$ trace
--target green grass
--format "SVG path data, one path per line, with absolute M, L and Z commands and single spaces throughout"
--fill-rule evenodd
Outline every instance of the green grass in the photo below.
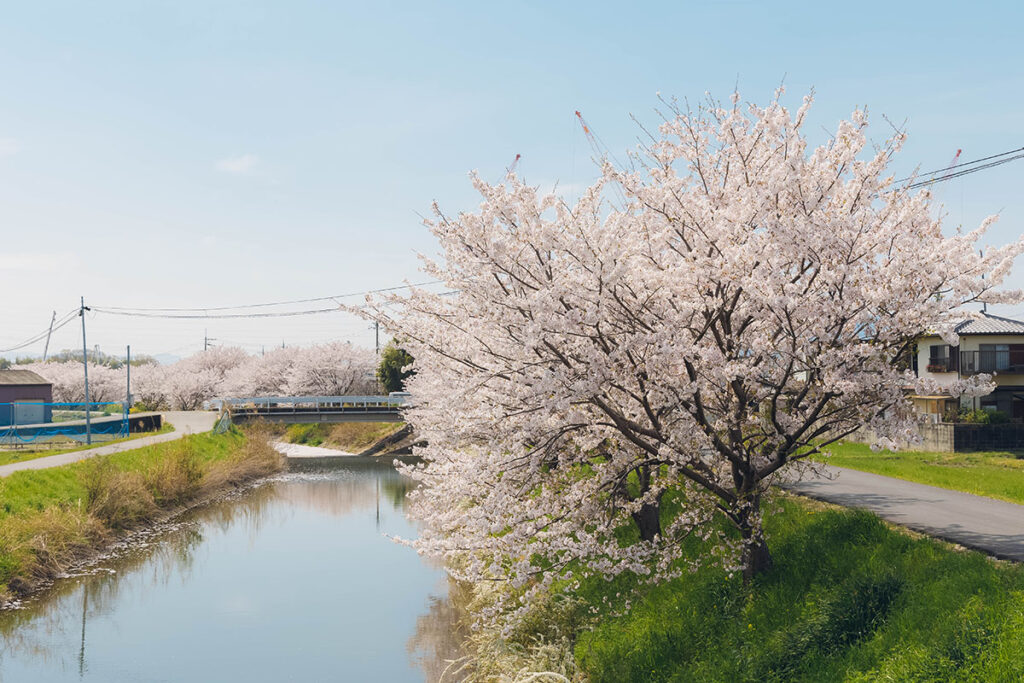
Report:
M 0 479 L 0 525 L 5 516 L 33 510 L 39 511 L 55 505 L 76 505 L 86 497 L 86 490 L 82 475 L 95 465 L 91 461 L 82 461 L 73 464 L 45 469 L 20 471 Z M 125 452 L 102 457 L 120 471 L 147 471 L 181 447 L 181 443 L 175 441 L 146 446 Z M 196 454 L 197 459 L 206 464 L 225 459 L 243 444 L 244 436 L 237 430 L 222 435 L 202 434 L 183 437 Z
M 609 681 L 1024 681 L 1024 571 L 1020 566 L 995 562 L 978 553 L 955 551 L 943 543 L 894 530 L 869 513 L 836 509 L 798 499 L 786 499 L 781 513 L 769 518 L 766 526 L 776 566 L 749 586 L 719 570 L 705 569 L 647 590 L 628 614 L 601 618 L 594 630 L 581 632 L 575 646 L 576 661 L 594 683 Z M 599 579 L 586 582 L 577 593 L 587 605 L 600 606 L 603 600 L 634 587 L 623 576 L 611 583 Z
M 1024 504 L 1024 460 L 1009 452 L 941 453 L 906 451 L 897 452 L 883 451 L 874 454 L 866 444 L 843 442 L 828 446 L 831 456 L 819 460 L 829 464 L 999 499 Z
M 126 438 L 110 440 L 104 442 L 61 449 L 31 450 L 0 450 L 0 465 L 22 462 L 48 456 L 80 451 L 133 440 L 170 432 L 174 431 L 174 426 L 168 423 L 162 426 L 160 430 L 140 433 L 135 434 Z

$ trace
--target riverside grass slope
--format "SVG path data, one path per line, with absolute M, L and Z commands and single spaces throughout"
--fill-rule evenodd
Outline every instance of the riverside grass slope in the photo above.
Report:
M 0 480 L 0 603 L 30 593 L 81 560 L 105 548 L 119 533 L 157 520 L 198 499 L 281 469 L 282 458 L 270 445 L 265 433 L 258 430 L 243 432 L 234 429 L 222 435 L 202 434 L 59 467 L 19 472 Z
M 776 565 L 749 587 L 719 571 L 705 570 L 650 590 L 627 616 L 605 619 L 579 639 L 574 652 L 591 681 L 1015 681 L 1024 680 L 1024 573 L 1020 566 L 992 561 L 980 553 L 956 551 L 953 546 L 893 529 L 869 513 L 845 510 L 787 497 L 779 515 L 769 518 L 767 527 Z M 592 584 L 581 593 L 592 604 L 611 593 L 609 585 Z
M 746 587 L 740 576 L 709 567 L 653 588 L 625 575 L 611 581 L 589 579 L 577 591 L 549 594 L 507 638 L 493 632 L 473 637 L 477 660 L 471 680 L 484 682 L 505 674 L 510 680 L 526 671 L 556 670 L 571 680 L 597 683 L 630 681 L 729 682 L 884 682 L 1024 681 L 1024 568 L 890 526 L 869 513 L 843 509 L 783 493 L 765 526 L 776 565 Z M 632 595 L 633 609 L 624 610 L 627 595 Z

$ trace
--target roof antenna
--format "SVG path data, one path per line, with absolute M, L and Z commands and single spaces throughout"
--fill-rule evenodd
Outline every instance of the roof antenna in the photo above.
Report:
M 987 315 L 987 302 L 983 301 L 982 304 L 983 308 L 982 309 L 982 313 Z M 979 248 L 979 256 L 983 257 L 983 250 Z M 957 157 L 954 157 L 954 165 L 956 160 L 960 153 L 960 149 L 957 152 Z M 983 271 L 982 276 L 981 275 L 983 281 L 985 279 L 985 275 Z

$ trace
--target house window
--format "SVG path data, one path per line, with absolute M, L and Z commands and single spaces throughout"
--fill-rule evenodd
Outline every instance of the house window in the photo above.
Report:
M 957 370 L 959 357 L 958 351 L 958 347 L 954 347 L 944 344 L 938 344 L 929 346 L 929 351 L 928 372 L 947 372 Z
M 1024 372 L 1024 344 L 980 344 L 979 350 L 981 369 L 986 372 L 1001 371 Z

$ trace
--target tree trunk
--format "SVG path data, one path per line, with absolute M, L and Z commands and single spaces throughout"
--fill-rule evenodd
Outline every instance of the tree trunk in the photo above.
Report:
M 744 584 L 749 584 L 753 578 L 771 569 L 773 562 L 768 546 L 764 539 L 760 537 L 756 539 L 744 539 L 744 547 L 742 556 Z
M 773 562 L 770 551 L 764 537 L 760 522 L 760 495 L 755 495 L 748 506 L 743 509 L 735 519 L 743 540 L 743 548 L 741 557 L 744 583 L 748 585 L 753 578 L 771 569 Z
M 632 513 L 632 516 L 639 530 L 642 541 L 652 541 L 655 537 L 661 533 L 660 518 L 660 504 L 656 503 L 645 503 L 638 512 Z

